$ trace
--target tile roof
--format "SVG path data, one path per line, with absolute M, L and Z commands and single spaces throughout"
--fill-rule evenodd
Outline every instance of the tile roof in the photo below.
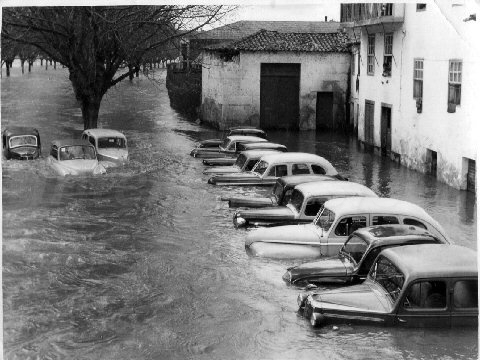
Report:
M 348 52 L 348 35 L 340 32 L 328 33 L 282 33 L 274 31 L 260 30 L 260 31 L 237 41 L 231 42 L 227 44 L 220 44 L 207 46 L 206 49 L 211 50 L 223 50 L 250 51 L 290 51 L 313 52 Z
M 189 37 L 192 39 L 214 39 L 237 40 L 257 32 L 262 29 L 289 33 L 329 33 L 336 32 L 340 27 L 340 22 L 331 21 L 327 22 L 291 21 L 240 21 L 229 24 L 204 32 L 193 34 Z

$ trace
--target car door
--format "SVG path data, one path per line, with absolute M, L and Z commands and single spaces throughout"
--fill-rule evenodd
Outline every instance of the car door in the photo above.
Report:
M 449 305 L 450 301 L 447 295 L 448 284 L 445 279 L 420 279 L 409 284 L 404 294 L 400 300 L 397 313 L 397 321 L 399 325 L 409 327 L 449 327 L 451 324 L 450 310 Z
M 368 226 L 370 218 L 369 214 L 358 214 L 354 215 L 346 215 L 341 217 L 333 224 L 332 228 L 329 232 L 327 240 L 328 256 L 337 254 L 341 247 L 345 242 L 348 238 L 348 236 L 358 229 Z

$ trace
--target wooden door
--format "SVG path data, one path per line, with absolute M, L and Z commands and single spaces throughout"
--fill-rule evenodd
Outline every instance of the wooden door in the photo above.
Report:
M 383 155 L 389 155 L 391 151 L 391 107 L 382 106 L 381 113 L 381 149 Z
M 316 111 L 316 130 L 323 129 L 333 128 L 333 92 L 317 92 Z
M 374 145 L 374 103 L 373 101 L 365 100 L 365 114 L 364 118 L 365 122 L 365 129 L 364 127 L 365 135 L 364 133 L 365 139 L 365 143 L 372 145 Z

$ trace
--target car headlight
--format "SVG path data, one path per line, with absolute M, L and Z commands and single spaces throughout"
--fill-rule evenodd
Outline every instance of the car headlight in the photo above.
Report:
M 240 216 L 238 215 L 240 214 L 235 213 L 233 220 L 233 221 L 235 228 L 237 228 L 245 226 L 246 222 L 246 220 Z

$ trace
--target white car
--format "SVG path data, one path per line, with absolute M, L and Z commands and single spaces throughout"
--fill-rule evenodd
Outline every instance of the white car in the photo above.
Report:
M 124 134 L 116 130 L 108 129 L 91 129 L 85 130 L 82 134 L 82 139 L 87 140 L 95 147 L 97 154 L 98 161 L 106 162 L 106 166 L 124 165 L 128 160 L 128 155 L 127 140 Z
M 102 174 L 106 172 L 105 168 L 98 162 L 95 147 L 85 140 L 71 139 L 63 139 L 61 140 L 54 140 L 51 145 L 50 154 L 47 161 L 52 168 L 61 176 L 72 175 L 91 175 Z

